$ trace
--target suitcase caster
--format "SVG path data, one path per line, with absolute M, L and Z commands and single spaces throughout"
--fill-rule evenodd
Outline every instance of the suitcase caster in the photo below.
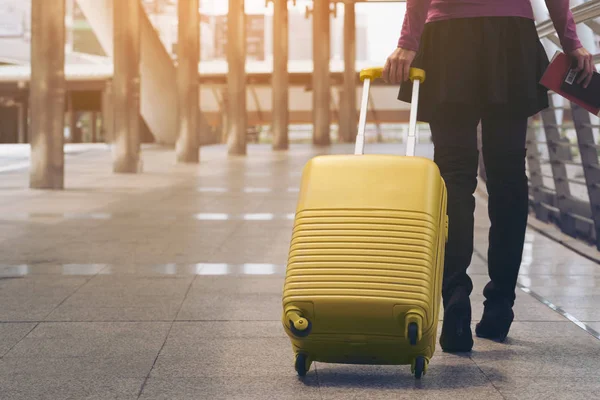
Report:
M 305 353 L 298 353 L 296 356 L 295 365 L 295 369 L 298 374 L 298 376 L 302 377 L 306 376 L 307 372 L 309 371 L 311 362 L 310 361 Z
M 413 365 L 412 367 L 412 371 L 416 379 L 421 379 L 422 376 L 426 373 L 427 367 L 428 362 L 425 357 L 421 356 L 418 356 L 415 360 Z
M 411 346 L 416 346 L 418 341 L 418 325 L 414 322 L 409 324 L 408 329 L 408 336 L 409 342 Z

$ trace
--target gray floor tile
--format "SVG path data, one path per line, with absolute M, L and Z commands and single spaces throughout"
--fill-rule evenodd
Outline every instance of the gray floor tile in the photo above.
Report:
M 284 248 L 287 252 L 291 240 L 292 230 L 287 227 L 283 228 L 275 228 L 260 224 L 253 226 L 244 223 L 233 235 L 231 235 L 223 245 L 222 249 L 230 249 L 248 247 L 265 252 L 273 248 L 277 247 Z
M 72 294 L 80 287 L 85 284 L 86 279 L 82 278 L 54 277 L 34 277 L 30 276 L 28 277 L 13 279 L 4 279 L 0 280 L 0 314 L 0 321 L 38 321 L 42 320 L 57 306 Z
M 23 340 L 4 357 L 47 357 L 51 358 L 64 357 L 97 357 L 104 358 L 119 357 L 156 356 L 166 337 L 170 323 L 139 323 L 117 322 L 102 323 L 98 322 L 78 323 L 41 323 Z
M 505 344 L 500 344 L 489 341 L 478 341 L 479 345 L 473 355 L 473 359 L 486 375 L 493 379 L 504 376 L 537 377 L 546 376 L 570 377 L 585 376 L 595 373 L 600 355 L 600 347 L 597 340 L 570 322 L 558 323 L 541 322 L 523 323 L 518 322 L 513 324 L 510 335 Z
M 267 378 L 242 376 L 222 377 L 172 378 L 168 379 L 150 378 L 140 399 L 145 400 L 213 399 L 218 400 L 262 400 L 266 399 L 297 400 L 321 400 L 315 373 L 309 373 L 302 382 L 294 374 L 294 370 L 286 375 L 274 375 Z
M 559 377 L 532 377 L 520 378 L 514 376 L 502 381 L 494 380 L 493 383 L 506 400 L 529 399 L 560 400 L 600 399 L 600 382 L 596 374 L 588 376 L 563 378 Z
M 281 295 L 283 290 L 284 282 L 284 276 L 272 277 L 266 276 L 254 277 L 244 276 L 246 277 L 233 276 L 199 276 L 194 282 L 188 294 L 188 298 L 193 298 L 198 295 L 203 295 L 209 293 L 244 294 L 257 294 L 264 293 Z
M 595 308 L 600 304 L 600 294 L 596 295 L 578 296 L 580 295 L 562 295 L 558 294 L 554 295 L 542 296 L 556 305 L 559 306 L 568 311 L 576 309 Z
M 182 341 L 196 340 L 199 338 L 235 338 L 239 339 L 250 338 L 287 338 L 282 325 L 281 321 L 224 321 L 222 322 L 175 322 L 171 330 L 169 337 L 169 342 L 175 343 Z
M 186 293 L 194 277 L 163 277 L 162 279 L 153 277 L 140 277 L 100 275 L 94 278 L 49 315 L 46 320 L 55 321 L 144 321 L 155 320 L 160 321 L 173 320 L 177 314 Z
M 199 377 L 250 376 L 263 379 L 268 376 L 279 374 L 283 371 L 288 371 L 295 374 L 293 364 L 294 356 L 290 341 L 285 338 L 255 338 L 237 339 L 233 338 L 219 339 L 198 337 L 186 339 L 183 336 L 174 341 L 168 340 L 163 349 L 150 376 L 163 379 L 174 377 Z
M 55 322 L 64 322 L 68 321 L 81 322 L 132 321 L 161 321 L 159 322 L 171 321 L 175 318 L 181 305 L 181 300 L 176 301 L 164 300 L 160 299 L 154 299 L 157 304 L 153 305 L 147 303 L 142 306 L 116 306 L 112 307 L 90 306 L 74 306 L 66 304 L 59 307 L 49 314 L 45 320 Z
M 141 378 L 146 377 L 150 372 L 157 353 L 148 353 L 131 356 L 119 356 L 105 357 L 101 355 L 66 357 L 61 354 L 39 357 L 5 357 L 0 362 L 0 377 L 15 377 L 15 379 L 28 375 L 44 378 L 52 378 L 61 379 L 74 376 L 83 379 L 102 377 Z
M 35 323 L 0 323 L 0 358 L 21 340 L 35 327 Z
M 198 272 L 200 267 L 195 264 L 181 264 L 169 263 L 167 264 L 146 264 L 108 265 L 100 271 L 99 275 L 112 275 L 116 276 L 129 275 L 139 277 L 170 277 L 174 276 L 178 277 L 195 276 Z
M 526 274 L 532 276 L 546 276 L 555 277 L 561 276 L 565 277 L 574 276 L 584 276 L 595 277 L 600 276 L 600 269 L 598 265 L 573 263 L 561 262 L 541 264 L 536 262 L 527 268 L 522 270 L 520 274 Z
M 231 293 L 227 294 L 209 294 L 189 296 L 184 302 L 176 320 L 234 321 L 237 320 L 252 320 L 275 321 L 280 320 L 283 309 L 281 302 L 281 295 L 273 293 Z
M 587 321 L 584 323 L 593 329 L 598 332 L 600 332 L 600 322 L 593 322 Z
M 132 400 L 136 399 L 143 383 L 144 378 L 93 378 L 81 379 L 76 377 L 48 378 L 43 378 L 30 375 L 22 375 L 16 378 L 6 379 L 0 376 L 0 386 L 2 390 L 0 394 L 0 400 L 25 400 L 38 399 L 49 400 L 53 399 L 86 400 L 103 400 L 107 399 L 122 400 Z
M 565 318 L 560 314 L 539 302 L 539 301 L 521 290 L 517 289 L 517 297 L 514 308 L 515 317 L 515 321 L 536 321 L 541 322 L 548 321 L 565 322 Z
M 27 276 L 48 275 L 58 275 L 71 276 L 90 277 L 96 275 L 106 267 L 106 265 L 100 264 L 64 264 L 60 265 L 52 264 L 43 264 L 25 265 L 10 265 L 0 266 L 0 278 L 15 278 Z
M 596 339 L 574 324 L 566 320 L 562 322 L 513 322 L 506 343 L 498 343 L 482 339 L 478 343 L 485 344 L 486 348 L 480 352 L 476 352 L 472 358 L 477 362 L 500 359 L 504 356 L 521 355 L 525 356 L 536 355 L 556 355 L 556 353 L 549 354 L 548 349 L 560 346 L 560 353 L 576 357 L 581 355 L 600 351 L 600 347 Z
M 160 280 L 153 277 L 125 277 L 105 276 L 99 275 L 94 278 L 73 297 L 85 295 L 94 296 L 105 294 L 119 298 L 128 295 L 132 297 L 136 296 L 149 297 L 162 297 L 183 297 L 189 286 L 193 278 L 191 277 L 164 277 Z
M 248 262 L 257 263 L 275 263 L 280 264 L 286 262 L 287 255 L 285 257 L 274 258 L 272 255 L 274 251 L 282 251 L 280 250 L 271 248 L 271 246 L 265 245 L 254 247 L 237 247 L 233 242 L 216 250 L 207 257 L 206 262 L 215 263 L 220 263 L 243 264 Z M 284 253 L 287 254 L 287 249 Z

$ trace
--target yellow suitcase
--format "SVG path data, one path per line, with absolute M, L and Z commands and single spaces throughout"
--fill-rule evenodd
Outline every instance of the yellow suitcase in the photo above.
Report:
M 283 293 L 283 326 L 291 341 L 296 356 L 295 367 L 298 374 L 304 377 L 313 362 L 355 364 L 410 365 L 417 380 L 425 373 L 436 346 L 438 318 L 440 308 L 444 252 L 447 237 L 446 188 L 436 164 L 429 159 L 413 156 L 416 143 L 416 121 L 419 85 L 425 78 L 424 70 L 411 69 L 411 78 L 414 82 L 413 96 L 406 156 L 382 155 L 363 155 L 367 108 L 371 80 L 381 78 L 382 68 L 362 70 L 360 76 L 364 84 L 355 155 L 331 155 L 315 157 L 304 168 L 294 225 Z

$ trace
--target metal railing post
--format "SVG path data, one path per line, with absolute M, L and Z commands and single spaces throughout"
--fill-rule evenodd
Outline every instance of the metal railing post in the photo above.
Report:
M 527 157 L 527 165 L 529 173 L 529 180 L 530 196 L 532 199 L 532 204 L 536 217 L 543 222 L 549 222 L 549 216 L 547 210 L 543 205 L 543 199 L 544 185 L 540 160 L 540 154 L 537 145 L 537 139 L 534 128 L 531 125 L 531 118 L 527 131 L 526 141 Z
M 580 153 L 585 180 L 589 198 L 592 217 L 595 229 L 595 240 L 596 246 L 600 251 L 600 167 L 598 157 L 598 148 L 595 143 L 593 131 L 591 124 L 590 113 L 586 110 L 574 103 L 571 103 L 571 112 L 577 136 L 577 140 Z
M 549 99 L 550 107 L 542 111 L 541 114 L 548 150 L 556 194 L 556 204 L 560 211 L 558 224 L 561 230 L 566 234 L 573 237 L 576 237 L 576 227 L 574 218 L 571 214 L 571 210 L 568 201 L 571 197 L 570 189 L 565 164 L 565 155 L 561 148 L 560 135 L 556 119 L 552 96 Z

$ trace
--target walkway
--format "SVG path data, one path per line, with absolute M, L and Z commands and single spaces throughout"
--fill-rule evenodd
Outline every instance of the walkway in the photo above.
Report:
M 101 145 L 68 155 L 65 192 L 44 192 L 27 190 L 27 171 L 8 168 L 0 178 L 0 399 L 301 399 L 600 399 L 600 340 L 537 299 L 543 298 L 585 326 L 600 330 L 600 266 L 533 231 L 529 233 L 521 281 L 535 296 L 519 289 L 513 333 L 506 345 L 477 340 L 471 356 L 453 356 L 437 352 L 425 377 L 417 384 L 407 367 L 371 367 L 316 364 L 303 384 L 295 376 L 291 346 L 280 325 L 281 291 L 301 166 L 316 152 L 308 146 L 297 146 L 287 153 L 273 153 L 268 147 L 250 146 L 248 157 L 227 159 L 223 146 L 203 148 L 201 166 L 175 165 L 172 151 L 151 147 L 144 150 L 145 173 L 136 177 L 112 175 L 109 150 Z M 485 283 L 486 216 L 483 197 L 479 197 L 476 252 L 471 270 L 476 287 L 473 297 L 475 319 L 481 315 L 482 288 Z M 401 153 L 400 146 L 370 146 L 369 152 Z M 351 147 L 337 146 L 334 152 L 351 152 Z

